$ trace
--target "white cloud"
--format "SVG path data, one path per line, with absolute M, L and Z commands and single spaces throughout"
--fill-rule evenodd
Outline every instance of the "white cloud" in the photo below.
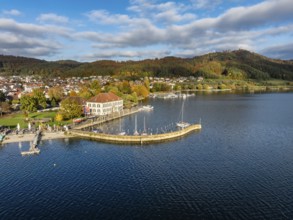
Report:
M 20 16 L 21 14 L 21 12 L 15 9 L 10 9 L 12 10 L 4 10 L 3 13 L 4 15 L 13 16 Z
M 42 22 L 58 23 L 63 24 L 68 23 L 69 19 L 67 17 L 54 14 L 55 13 L 48 13 L 46 14 L 41 14 L 38 18 L 37 16 L 37 21 Z
M 222 15 L 215 19 L 215 26 L 224 30 L 228 28 L 239 29 L 256 28 L 263 25 L 272 25 L 273 23 L 277 23 L 281 21 L 293 18 L 293 0 L 268 0 L 252 6 L 246 7 L 240 7 L 232 8 L 227 11 Z
M 140 0 L 131 0 L 128 9 L 128 13 L 114 13 L 104 10 L 93 10 L 84 14 L 91 21 L 80 27 L 75 25 L 76 30 L 65 27 L 73 24 L 69 22 L 69 18 L 52 13 L 40 15 L 37 20 L 43 24 L 23 23 L 10 19 L 0 18 L 0 39 L 1 51 L 23 52 L 30 55 L 45 54 L 51 55 L 60 52 L 60 48 L 65 48 L 64 44 L 68 45 L 69 50 L 76 49 L 72 42 L 79 48 L 79 54 L 87 54 L 81 55 L 81 59 L 112 59 L 145 58 L 160 57 L 169 55 L 192 56 L 199 55 L 207 52 L 242 48 L 257 51 L 263 51 L 271 55 L 274 48 L 282 54 L 292 54 L 280 46 L 263 49 L 264 45 L 269 45 L 272 38 L 278 38 L 282 36 L 288 36 L 293 34 L 293 0 L 264 0 L 259 3 L 245 7 L 236 7 L 228 9 L 218 16 L 207 16 L 198 18 L 195 12 L 202 9 L 208 10 L 224 2 L 220 0 L 212 1 L 190 0 L 188 5 L 178 1 Z
M 11 32 L 17 34 L 28 36 L 39 36 L 58 35 L 70 38 L 71 36 L 71 29 L 57 26 L 49 25 L 39 25 L 28 23 L 24 23 L 16 22 L 15 20 L 11 19 L 1 19 L 0 17 L 0 30 L 3 31 Z
M 0 38 L 1 46 L 0 53 L 5 54 L 13 55 L 17 55 L 21 54 L 23 56 L 47 56 L 51 55 L 56 54 L 61 47 L 62 46 L 58 43 L 51 40 L 44 40 L 36 38 L 27 37 L 21 36 L 17 36 L 13 34 L 9 33 L 0 33 Z
M 27 23 L 21 23 L 17 22 L 12 19 L 0 19 L 0 43 L 1 47 L 0 52 L 4 54 L 16 55 L 29 56 L 50 56 L 58 53 L 63 46 L 60 42 L 60 38 L 65 38 L 70 39 L 72 30 L 60 27 L 49 25 L 39 25 Z
M 260 52 L 270 57 L 272 57 L 282 59 L 289 59 L 293 60 L 293 43 L 288 43 L 284 44 L 280 44 L 269 47 L 266 48 L 261 50 Z
M 98 22 L 104 24 L 127 24 L 133 21 L 130 19 L 128 15 L 118 14 L 110 14 L 108 11 L 104 10 L 94 10 L 87 13 L 86 14 L 87 17 L 92 21 Z
M 112 58 L 119 59 L 140 59 L 151 58 L 164 57 L 170 55 L 171 52 L 166 50 L 161 51 L 155 50 L 118 50 L 112 49 L 114 50 L 106 49 L 108 50 L 104 50 L 90 54 L 87 54 L 80 57 L 81 60 L 88 60 L 107 59 L 114 59 Z
M 191 0 L 191 1 L 193 5 L 196 9 L 213 9 L 222 3 L 222 0 Z
M 129 9 L 127 10 L 137 13 L 139 17 L 142 17 L 157 21 L 158 22 L 162 22 L 167 24 L 171 24 L 194 19 L 197 17 L 194 13 L 190 13 L 186 12 L 190 9 L 190 6 L 186 6 L 185 4 L 168 1 L 168 2 L 161 3 L 157 3 L 157 1 L 136 0 L 132 0 L 131 2 L 130 0 L 131 6 L 127 8 Z

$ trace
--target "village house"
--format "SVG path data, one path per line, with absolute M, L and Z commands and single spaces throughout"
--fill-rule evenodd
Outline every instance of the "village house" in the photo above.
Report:
M 89 99 L 86 103 L 87 108 L 87 112 L 90 114 L 97 115 L 105 115 L 110 114 L 116 112 L 121 112 L 123 109 L 123 99 L 112 93 L 101 93 L 96 96 Z

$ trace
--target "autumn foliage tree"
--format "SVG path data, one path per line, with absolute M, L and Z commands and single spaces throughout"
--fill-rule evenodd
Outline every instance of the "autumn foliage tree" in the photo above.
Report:
M 144 98 L 148 97 L 149 93 L 148 89 L 143 85 L 135 85 L 132 87 L 132 91 L 136 93 L 138 97 L 142 97 Z
M 64 121 L 63 120 L 63 115 L 61 113 L 57 113 L 55 117 L 55 121 L 58 122 Z
M 60 107 L 60 112 L 59 112 L 63 117 L 65 119 L 72 119 L 76 117 L 80 117 L 82 114 L 82 107 L 79 102 L 75 99 L 69 98 L 67 98 L 62 101 L 61 100 Z
M 87 99 L 88 99 L 100 93 L 101 91 L 101 89 L 100 82 L 96 80 L 93 81 L 82 86 L 81 86 L 79 94 L 79 96 L 84 98 Z
M 50 98 L 51 102 L 53 99 L 57 102 L 59 102 L 64 97 L 63 90 L 60 86 L 55 86 L 57 87 L 53 87 L 48 90 L 48 94 Z

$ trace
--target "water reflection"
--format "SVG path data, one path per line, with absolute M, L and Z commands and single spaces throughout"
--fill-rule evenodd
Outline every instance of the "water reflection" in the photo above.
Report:
M 292 171 L 293 167 L 292 157 L 293 153 L 293 119 L 291 115 L 293 111 L 293 94 L 236 95 L 230 94 L 212 94 L 203 96 L 199 95 L 186 99 L 186 119 L 190 122 L 202 119 L 203 128 L 201 132 L 193 134 L 179 140 L 160 144 L 143 146 L 115 145 L 75 138 L 43 141 L 42 152 L 38 157 L 20 157 L 18 144 L 8 144 L 1 148 L 0 159 L 1 174 L 0 183 L 0 219 L 7 219 L 138 219 L 292 219 L 293 185 Z M 148 104 L 154 105 L 154 112 L 141 112 L 137 114 L 139 128 L 143 129 L 143 118 L 146 117 L 147 127 L 154 129 L 171 124 L 178 120 L 182 100 L 164 100 L 150 99 Z M 122 127 L 131 131 L 134 127 L 134 115 L 121 119 Z M 120 120 L 104 125 L 114 130 L 120 128 Z

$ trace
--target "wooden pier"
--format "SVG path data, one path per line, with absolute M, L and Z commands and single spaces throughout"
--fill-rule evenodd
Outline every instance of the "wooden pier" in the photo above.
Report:
M 124 136 L 112 134 L 98 133 L 96 133 L 74 129 L 69 131 L 69 134 L 81 137 L 87 138 L 104 142 L 114 143 L 121 144 L 147 144 L 158 143 L 176 139 L 178 139 L 188 134 L 196 131 L 201 130 L 201 124 L 194 124 L 187 127 L 177 131 L 162 134 L 144 135 L 126 135 Z
M 40 153 L 40 149 L 37 148 L 37 146 L 40 140 L 41 136 L 41 131 L 37 131 L 36 135 L 34 137 L 33 141 L 30 145 L 30 147 L 28 151 L 25 151 L 21 152 L 22 157 L 23 156 L 28 155 L 38 154 Z

